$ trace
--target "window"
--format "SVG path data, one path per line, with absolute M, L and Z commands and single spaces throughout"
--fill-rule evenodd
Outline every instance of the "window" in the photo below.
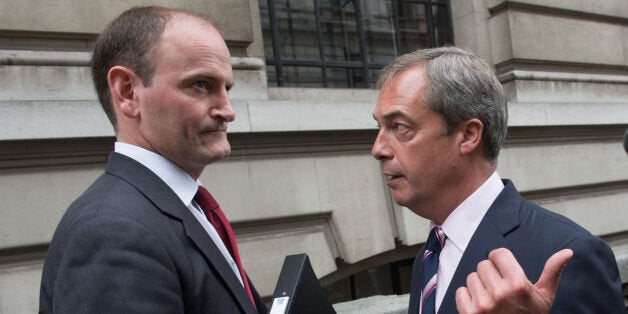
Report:
M 369 88 L 374 86 L 380 69 L 397 56 L 421 48 L 434 47 L 453 43 L 449 0 L 260 0 L 260 6 L 269 86 L 352 88 Z

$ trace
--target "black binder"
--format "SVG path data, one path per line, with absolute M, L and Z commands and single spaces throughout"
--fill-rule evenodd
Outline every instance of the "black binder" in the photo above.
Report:
M 324 314 L 328 313 L 332 314 L 336 313 L 321 287 L 319 282 L 313 270 L 306 254 L 299 254 L 286 256 L 273 296 L 273 300 L 269 314 Z

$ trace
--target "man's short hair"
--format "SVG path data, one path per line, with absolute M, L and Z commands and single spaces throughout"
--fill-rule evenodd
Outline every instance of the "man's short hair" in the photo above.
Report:
M 212 25 L 206 17 L 185 10 L 155 6 L 135 7 L 124 12 L 110 23 L 100 35 L 95 45 L 91 63 L 92 79 L 100 102 L 112 125 L 117 129 L 117 123 L 107 79 L 109 70 L 115 66 L 123 66 L 129 68 L 141 79 L 144 86 L 150 86 L 155 68 L 153 57 L 154 51 L 168 22 L 177 14 L 189 15 L 207 21 L 208 25 Z
M 483 125 L 482 141 L 487 159 L 496 162 L 507 131 L 507 108 L 502 86 L 496 77 L 492 69 L 486 62 L 469 51 L 454 47 L 442 47 L 419 50 L 400 56 L 382 70 L 377 84 L 379 88 L 390 83 L 395 76 L 408 69 L 417 66 L 425 66 L 426 78 L 426 88 L 423 101 L 427 107 L 439 114 L 443 121 L 444 127 L 443 133 L 448 134 L 464 121 L 475 118 L 479 119 Z

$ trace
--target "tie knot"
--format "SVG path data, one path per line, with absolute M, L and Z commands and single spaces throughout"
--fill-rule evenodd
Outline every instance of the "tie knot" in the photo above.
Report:
M 428 250 L 437 253 L 435 254 L 439 254 L 445 242 L 446 236 L 442 230 L 442 229 L 438 227 L 434 227 L 431 231 L 429 235 L 428 239 L 426 243 L 426 250 Z
M 219 207 L 218 203 L 216 201 L 210 193 L 204 187 L 199 185 L 198 188 L 197 192 L 194 197 L 194 199 L 197 203 L 199 205 L 205 210 L 208 211 L 214 210 Z

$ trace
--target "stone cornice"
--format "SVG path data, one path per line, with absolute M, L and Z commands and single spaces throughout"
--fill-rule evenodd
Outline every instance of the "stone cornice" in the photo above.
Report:
M 27 50 L 0 50 L 0 65 L 15 65 L 38 66 L 90 66 L 91 52 L 75 51 L 49 51 Z M 231 62 L 234 70 L 261 70 L 265 65 L 263 60 L 258 58 L 242 57 L 232 57 Z
M 229 159 L 240 159 L 337 154 L 369 154 L 377 131 L 371 130 L 322 131 L 292 132 L 233 133 L 228 136 L 233 150 Z M 69 166 L 85 164 L 105 164 L 108 153 L 113 149 L 114 137 L 47 139 L 0 141 L 0 170 L 7 171 L 12 169 Z M 510 127 L 504 146 L 505 147 L 575 143 L 573 144 L 586 143 L 617 142 L 619 148 L 622 136 L 628 124 L 611 126 L 564 126 L 542 127 Z
M 539 5 L 527 3 L 524 1 L 500 1 L 496 6 L 489 7 L 489 11 L 492 16 L 508 11 L 530 12 L 536 14 L 543 14 L 584 20 L 623 25 L 628 25 L 628 19 L 626 16 L 622 16 L 620 8 L 617 8 L 616 13 L 620 14 L 619 16 L 615 15 L 600 13 L 596 13 L 585 11 L 548 5 Z

